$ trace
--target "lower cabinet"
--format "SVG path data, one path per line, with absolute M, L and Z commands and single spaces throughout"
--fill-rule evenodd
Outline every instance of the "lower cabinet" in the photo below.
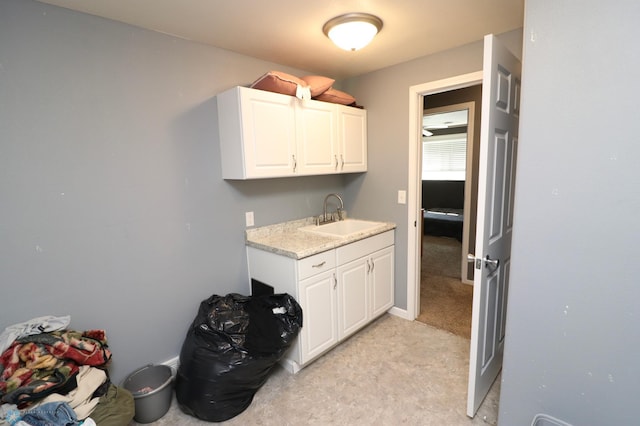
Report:
M 393 284 L 394 278 L 394 247 L 391 246 L 338 267 L 337 271 L 339 287 L 338 311 L 339 339 L 349 336 L 392 307 L 394 302 L 394 288 Z
M 371 317 L 369 310 L 369 297 L 367 264 L 364 258 L 362 258 L 337 267 L 337 275 L 339 284 L 338 291 L 339 295 L 338 308 L 338 334 L 339 340 L 349 336 L 364 326 L 370 321 Z
M 394 304 L 394 230 L 383 233 L 299 260 L 286 257 L 248 246 L 248 262 L 251 277 L 273 287 L 276 293 L 288 293 L 294 296 L 303 309 L 303 328 L 283 363 L 284 367 L 294 373 L 387 311 Z
M 371 255 L 370 262 L 371 267 L 369 288 L 371 293 L 370 301 L 371 305 L 370 309 L 372 317 L 376 317 L 383 314 L 394 305 L 394 247 L 390 246 Z
M 336 275 L 334 271 L 328 271 L 298 282 L 298 302 L 303 309 L 303 330 L 299 336 L 300 353 L 299 362 L 303 364 L 315 358 L 334 346 L 338 341 L 338 330 L 336 280 Z

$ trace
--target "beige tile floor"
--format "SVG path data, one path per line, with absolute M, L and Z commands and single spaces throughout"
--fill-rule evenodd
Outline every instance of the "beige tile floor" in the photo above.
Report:
M 469 418 L 465 415 L 468 368 L 469 340 L 418 322 L 407 321 L 390 315 L 385 315 L 351 338 L 297 374 L 292 375 L 278 367 L 266 383 L 257 393 L 249 408 L 234 418 L 218 424 L 231 425 L 404 425 L 439 426 L 474 425 L 497 425 L 500 379 L 497 380 L 474 419 Z M 212 424 L 182 413 L 174 397 L 170 411 L 152 425 L 203 425 Z

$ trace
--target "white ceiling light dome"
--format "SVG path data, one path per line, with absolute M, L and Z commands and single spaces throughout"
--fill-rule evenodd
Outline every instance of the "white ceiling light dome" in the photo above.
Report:
M 351 13 L 334 17 L 323 25 L 323 32 L 339 47 L 348 51 L 353 51 L 361 49 L 370 43 L 377 33 L 381 30 L 383 23 L 381 19 L 374 15 L 363 13 Z

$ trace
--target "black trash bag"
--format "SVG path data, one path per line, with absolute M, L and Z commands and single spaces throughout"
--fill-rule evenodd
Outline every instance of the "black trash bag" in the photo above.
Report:
M 287 294 L 280 294 L 248 297 L 237 294 L 222 296 L 214 295 L 201 302 L 197 316 L 192 323 L 182 347 L 175 386 L 176 397 L 181 411 L 205 421 L 218 422 L 225 421 L 243 412 L 251 403 L 256 392 L 266 381 L 272 369 L 287 351 L 302 326 L 302 309 L 293 297 Z

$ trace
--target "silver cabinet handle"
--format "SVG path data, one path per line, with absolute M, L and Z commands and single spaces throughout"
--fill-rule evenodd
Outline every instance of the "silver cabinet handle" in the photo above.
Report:
M 371 263 L 371 272 L 375 271 L 374 270 L 375 264 L 372 258 Z
M 293 165 L 293 171 L 295 174 L 297 167 L 297 163 L 296 156 L 294 155 L 292 155 Z
M 337 278 L 335 272 L 333 275 L 334 283 L 334 284 L 333 288 L 336 289 L 337 287 Z
M 338 168 L 339 163 L 338 160 L 337 155 L 334 155 L 335 163 L 335 168 L 333 169 L 337 170 Z
M 371 268 L 368 258 L 366 261 L 367 268 L 366 271 L 367 275 L 371 270 Z
M 313 268 L 319 268 L 325 265 L 326 263 L 326 261 L 324 261 L 318 264 L 312 265 Z
M 345 169 L 344 168 L 344 159 L 342 153 L 340 157 L 341 159 L 341 170 Z

